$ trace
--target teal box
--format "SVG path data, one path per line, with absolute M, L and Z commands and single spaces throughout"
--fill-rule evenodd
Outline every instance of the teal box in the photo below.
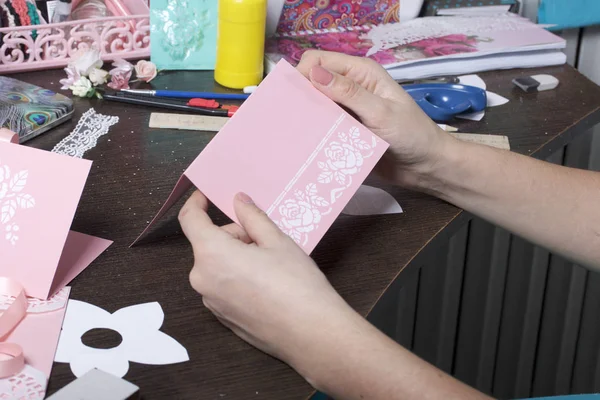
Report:
M 538 9 L 538 23 L 543 24 L 555 24 L 556 26 L 548 28 L 551 30 L 558 30 L 570 28 L 576 28 L 598 24 L 600 24 L 600 0 L 541 0 Z
M 214 69 L 216 58 L 216 51 L 218 12 L 218 0 L 152 0 L 150 8 L 150 20 L 151 60 L 159 70 L 210 70 Z

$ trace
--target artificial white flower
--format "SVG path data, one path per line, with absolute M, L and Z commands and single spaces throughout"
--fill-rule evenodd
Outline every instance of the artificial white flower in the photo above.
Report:
M 94 68 L 101 68 L 103 64 L 99 51 L 95 49 L 89 49 L 79 53 L 73 60 L 69 65 L 75 68 L 75 69 L 79 74 L 87 77 Z
M 68 88 L 72 90 L 72 91 L 74 95 L 81 97 L 86 97 L 92 88 L 92 84 L 89 79 L 84 76 L 81 76 L 73 85 Z
M 106 83 L 109 75 L 108 72 L 102 69 L 96 68 L 94 68 L 90 71 L 89 76 L 89 80 L 95 85 L 102 85 Z
M 78 300 L 69 300 L 55 358 L 57 362 L 70 363 L 71 372 L 79 378 L 94 367 L 122 378 L 127 373 L 130 361 L 144 364 L 159 365 L 171 364 L 188 361 L 189 357 L 185 348 L 174 339 L 159 330 L 163 323 L 164 314 L 160 305 L 156 302 L 140 304 L 123 308 L 111 314 L 99 307 Z M 117 346 L 110 349 L 102 349 L 89 347 L 82 343 L 81 337 L 88 331 L 95 328 L 102 328 L 114 330 L 122 336 L 122 342 Z

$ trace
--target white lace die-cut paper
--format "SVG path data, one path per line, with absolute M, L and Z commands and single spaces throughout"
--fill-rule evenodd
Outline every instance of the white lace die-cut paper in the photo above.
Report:
M 97 113 L 91 108 L 81 116 L 75 129 L 66 137 L 62 140 L 53 148 L 52 152 L 66 155 L 78 158 L 82 158 L 85 152 L 95 147 L 99 138 L 108 133 L 110 127 L 118 123 L 119 118 L 114 116 L 107 116 Z
M 42 300 L 31 297 L 27 297 L 28 304 L 27 313 L 35 314 L 36 313 L 42 313 L 54 311 L 62 309 L 65 305 L 69 297 L 70 287 L 65 287 L 47 300 Z M 5 294 L 0 294 L 0 311 L 8 309 L 14 300 L 14 298 Z M 2 400 L 1 396 L 0 400 Z
M 159 330 L 163 323 L 164 314 L 160 305 L 156 302 L 140 304 L 123 308 L 111 314 L 103 309 L 85 302 L 74 300 L 68 300 L 67 309 L 55 357 L 56 362 L 69 363 L 71 370 L 75 376 L 80 377 L 90 370 L 96 368 L 122 378 L 128 371 L 130 361 L 144 364 L 157 365 L 171 364 L 188 361 L 189 357 L 186 349 L 174 339 Z M 84 333 L 95 328 L 104 328 L 114 330 L 121 335 L 122 341 L 118 346 L 110 349 L 101 349 L 89 347 L 82 343 L 81 338 Z
M 47 379 L 44 373 L 26 364 L 24 368 L 19 374 L 6 378 L 0 379 L 0 400 L 44 400 L 47 383 Z
M 3 165 L 0 160 L 0 233 L 4 239 L 14 246 L 18 243 L 20 226 L 13 221 L 18 209 L 29 209 L 35 206 L 35 198 L 25 192 L 28 176 L 28 170 L 22 170 L 17 172 L 11 171 L 11 167 L 7 165 Z

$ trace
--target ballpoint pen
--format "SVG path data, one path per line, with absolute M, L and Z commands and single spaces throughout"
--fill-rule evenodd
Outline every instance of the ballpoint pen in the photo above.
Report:
M 217 99 L 236 100 L 246 100 L 251 94 L 235 93 L 225 93 L 203 92 L 169 91 L 171 90 L 151 90 L 129 89 L 121 89 L 121 92 L 156 97 L 179 98 L 191 99 L 192 98 Z

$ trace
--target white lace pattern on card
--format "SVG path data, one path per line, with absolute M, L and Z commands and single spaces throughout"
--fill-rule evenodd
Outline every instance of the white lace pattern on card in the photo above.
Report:
M 81 117 L 76 127 L 67 137 L 62 140 L 53 148 L 52 152 L 79 158 L 82 158 L 85 152 L 96 146 L 99 138 L 108 133 L 110 127 L 116 124 L 120 119 L 114 116 L 106 116 L 101 114 L 97 114 L 94 109 L 90 108 Z
M 9 165 L 5 165 L 0 161 L 0 240 L 5 239 L 10 245 L 14 246 L 18 243 L 20 232 L 20 226 L 15 222 L 18 209 L 29 209 L 35 206 L 35 198 L 26 192 L 27 179 L 29 174 L 28 170 L 14 171 Z
M 346 132 L 339 132 L 334 135 L 344 116 L 338 119 L 322 141 L 269 209 L 267 213 L 283 232 L 289 236 L 299 245 L 304 246 L 308 243 L 310 234 L 318 229 L 323 216 L 330 214 L 332 210 L 332 206 L 353 183 L 353 176 L 360 172 L 364 164 L 364 160 L 372 156 L 377 145 L 377 140 L 373 135 L 367 132 L 367 141 L 358 127 L 352 127 Z M 313 162 L 317 162 L 318 172 L 313 170 L 314 176 L 303 176 L 306 170 Z M 302 176 L 302 183 L 298 182 Z
M 47 384 L 47 380 L 45 374 L 29 365 L 25 365 L 24 369 L 16 375 L 6 378 L 0 379 L 0 399 L 15 400 L 40 400 L 44 399 Z
M 65 287 L 58 292 L 53 296 L 47 300 L 42 300 L 35 298 L 27 297 L 28 303 L 27 313 L 42 313 L 54 311 L 64 308 L 68 300 L 70 289 L 69 287 Z M 0 294 L 0 311 L 6 310 L 11 305 L 15 298 L 5 294 Z M 2 400 L 1 396 L 0 400 Z
M 367 56 L 374 54 L 379 51 L 393 48 L 422 40 L 450 35 L 461 34 L 472 36 L 477 36 L 496 31 L 517 31 L 534 28 L 536 25 L 530 21 L 519 16 L 503 14 L 489 16 L 470 16 L 430 17 L 418 18 L 404 23 L 382 24 L 371 29 L 366 35 L 373 43 L 373 47 L 368 51 Z

